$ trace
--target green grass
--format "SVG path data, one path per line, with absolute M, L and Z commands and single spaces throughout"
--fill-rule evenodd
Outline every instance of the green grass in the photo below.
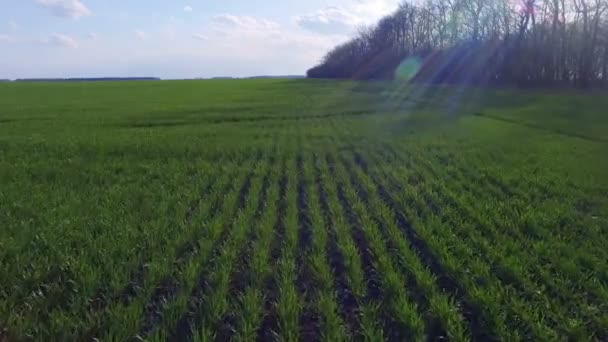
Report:
M 570 90 L 530 90 L 408 86 L 386 83 L 270 79 L 266 80 L 93 83 L 0 83 L 0 340 L 125 340 L 137 336 L 153 341 L 235 339 L 320 340 L 419 340 L 445 338 L 452 340 L 605 340 L 608 332 L 608 154 L 608 98 L 599 93 Z

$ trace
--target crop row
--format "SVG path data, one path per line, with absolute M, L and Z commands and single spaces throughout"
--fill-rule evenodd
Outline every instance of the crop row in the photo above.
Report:
M 553 235 L 551 224 L 558 224 L 557 219 L 540 222 L 522 207 L 521 201 L 529 202 L 542 193 L 550 200 L 555 195 L 524 178 L 519 185 L 508 183 L 495 174 L 479 172 L 442 150 L 420 151 L 385 145 L 366 147 L 343 146 L 340 139 L 328 138 L 324 149 L 308 140 L 290 140 L 287 134 L 270 150 L 252 150 L 213 171 L 210 166 L 182 206 L 178 225 L 162 231 L 161 226 L 112 245 L 101 240 L 100 261 L 108 258 L 128 244 L 141 246 L 128 263 L 119 267 L 130 272 L 104 280 L 101 272 L 87 280 L 93 285 L 80 292 L 72 292 L 73 280 L 84 271 L 47 270 L 44 276 L 35 277 L 19 291 L 2 293 L 2 309 L 10 319 L 1 323 L 18 336 L 62 336 L 66 338 L 124 340 L 135 336 L 152 340 L 332 340 L 417 340 L 446 338 L 454 341 L 504 339 L 510 340 L 527 339 L 550 340 L 565 336 L 575 339 L 604 338 L 608 330 L 606 276 L 598 261 L 606 254 L 591 244 L 586 252 L 568 245 L 562 235 Z M 19 279 L 7 277 L 3 288 L 15 287 Z M 32 331 L 33 321 L 41 323 Z

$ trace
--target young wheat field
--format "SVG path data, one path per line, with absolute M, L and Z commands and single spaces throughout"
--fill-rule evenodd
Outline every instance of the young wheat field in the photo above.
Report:
M 605 94 L 562 90 L 481 89 L 457 87 L 405 86 L 395 83 L 265 79 L 245 80 L 71 83 L 0 83 L 0 341 L 166 341 L 273 341 L 371 341 L 608 340 L 608 98 Z

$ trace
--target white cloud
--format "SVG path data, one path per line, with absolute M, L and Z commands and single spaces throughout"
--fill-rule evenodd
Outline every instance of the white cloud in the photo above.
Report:
M 35 0 L 38 4 L 44 7 L 48 10 L 54 15 L 60 17 L 73 19 L 77 19 L 91 14 L 91 11 L 79 0 Z
M 278 23 L 264 19 L 257 18 L 249 16 L 242 16 L 227 14 L 221 14 L 213 17 L 213 23 L 224 28 L 234 29 L 232 28 L 240 29 L 256 31 L 271 30 L 277 30 L 280 26 Z
M 19 25 L 13 20 L 10 20 L 8 23 L 8 28 L 9 26 L 10 30 L 14 31 L 19 29 Z
M 170 37 L 169 24 L 174 20 L 168 16 L 152 26 L 141 26 L 128 19 L 123 23 L 127 28 L 120 37 L 110 37 L 102 29 L 84 28 L 80 31 L 63 31 L 58 27 L 40 36 L 24 36 L 25 41 L 47 46 L 42 51 L 45 55 L 44 61 L 36 62 L 36 54 L 16 52 L 23 48 L 31 48 L 26 44 L 17 44 L 18 32 L 13 33 L 4 25 L 0 24 L 0 33 L 10 37 L 0 36 L 0 78 L 39 77 L 53 77 L 121 75 L 127 76 L 140 75 L 151 75 L 172 78 L 225 75 L 242 76 L 262 74 L 304 74 L 307 69 L 312 66 L 332 47 L 346 37 L 338 35 L 324 35 L 301 29 L 289 23 L 282 25 L 270 17 L 256 16 L 240 16 L 230 12 L 201 22 L 196 26 L 188 26 L 179 22 L 174 23 L 175 35 Z M 12 37 L 13 42 L 3 43 Z M 35 65 L 28 67 L 21 66 L 27 64 Z M 181 6 L 176 9 L 181 13 Z
M 78 45 L 77 41 L 73 38 L 67 35 L 59 34 L 56 33 L 51 35 L 50 39 L 47 41 L 51 44 L 59 46 L 72 48 L 76 48 L 79 46 Z
M 345 36 L 335 35 L 327 36 L 282 26 L 276 22 L 262 18 L 249 16 L 242 16 L 230 14 L 222 14 L 214 17 L 210 24 L 203 29 L 201 36 L 206 38 L 205 50 L 207 55 L 211 54 L 219 58 L 230 58 L 237 55 L 246 64 L 251 66 L 256 65 L 273 66 L 277 68 L 286 68 L 297 69 L 301 73 L 318 61 L 330 48 L 346 38 Z
M 186 12 L 192 12 L 193 10 L 193 8 L 191 6 L 187 5 L 182 9 Z
M 362 22 L 357 16 L 345 9 L 337 7 L 332 7 L 330 6 L 313 13 L 297 17 L 295 22 L 301 27 L 312 31 L 329 34 L 342 34 L 351 32 L 356 26 Z
M 12 42 L 12 37 L 9 35 L 4 34 L 0 34 L 0 43 L 7 43 Z
M 138 39 L 143 40 L 147 39 L 148 36 L 146 32 L 140 29 L 137 29 L 133 30 L 134 35 L 138 38 Z
M 355 4 L 352 7 L 352 11 L 363 23 L 368 25 L 377 23 L 381 18 L 394 12 L 402 1 L 400 0 L 356 0 Z
M 329 6 L 312 13 L 299 16 L 295 18 L 296 23 L 301 27 L 308 30 L 324 34 L 346 34 L 354 32 L 358 26 L 375 24 L 378 20 L 394 11 L 398 8 L 399 0 L 358 0 L 348 7 L 339 7 Z

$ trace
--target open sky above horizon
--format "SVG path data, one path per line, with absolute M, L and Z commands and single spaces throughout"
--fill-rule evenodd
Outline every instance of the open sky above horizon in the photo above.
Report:
M 399 0 L 311 0 L 305 1 L 257 0 L 65 0 L 1 0 L 0 5 L 0 78 L 63 77 L 119 77 L 152 76 L 166 78 L 193 78 L 200 77 L 304 74 L 306 70 L 318 62 L 327 51 L 337 44 L 347 40 L 359 27 L 371 24 L 397 8 Z

